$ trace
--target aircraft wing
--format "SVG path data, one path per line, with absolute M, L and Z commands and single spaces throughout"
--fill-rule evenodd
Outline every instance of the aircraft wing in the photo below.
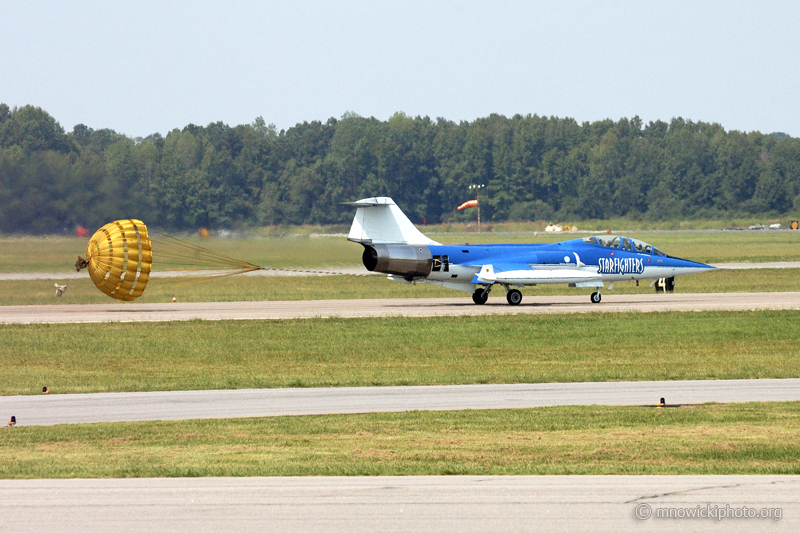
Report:
M 506 262 L 499 263 L 485 264 L 481 266 L 481 270 L 476 274 L 476 278 L 487 281 L 499 275 L 510 272 L 534 272 L 530 265 L 531 264 L 520 262 L 518 263 Z M 474 279 L 472 283 L 476 282 Z
M 601 275 L 596 271 L 596 267 L 582 267 L 568 268 L 559 267 L 550 269 L 542 268 L 533 269 L 528 263 L 498 263 L 483 265 L 478 273 L 472 279 L 471 283 L 498 283 L 516 285 L 555 284 L 559 283 L 578 284 L 585 286 L 596 286 L 598 282 L 601 283 Z

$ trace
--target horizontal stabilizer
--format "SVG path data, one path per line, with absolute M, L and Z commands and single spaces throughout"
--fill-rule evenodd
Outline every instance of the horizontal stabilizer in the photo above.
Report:
M 348 205 L 360 207 L 369 207 L 385 205 L 396 205 L 391 198 L 385 197 L 376 197 L 372 198 L 368 198 L 352 202 L 343 202 L 344 205 Z

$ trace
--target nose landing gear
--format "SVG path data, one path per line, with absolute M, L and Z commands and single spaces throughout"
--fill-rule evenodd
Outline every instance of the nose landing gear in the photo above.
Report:
M 601 295 L 599 291 L 597 292 L 592 293 L 590 298 L 592 303 L 596 303 L 594 304 L 600 303 L 601 299 Z

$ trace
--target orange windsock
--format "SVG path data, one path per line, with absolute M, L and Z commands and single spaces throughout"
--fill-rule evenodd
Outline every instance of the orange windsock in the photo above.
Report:
M 465 202 L 458 207 L 457 210 L 460 210 L 471 207 L 477 207 L 478 205 L 478 200 L 476 199 Z

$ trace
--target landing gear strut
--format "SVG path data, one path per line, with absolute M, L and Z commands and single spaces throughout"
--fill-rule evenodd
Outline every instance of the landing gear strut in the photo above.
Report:
M 513 305 L 519 305 L 522 300 L 522 293 L 516 289 L 512 289 L 507 292 L 507 300 L 508 304 Z
M 599 291 L 597 292 L 592 293 L 590 298 L 592 303 L 596 303 L 594 304 L 600 303 L 601 299 L 601 295 Z

